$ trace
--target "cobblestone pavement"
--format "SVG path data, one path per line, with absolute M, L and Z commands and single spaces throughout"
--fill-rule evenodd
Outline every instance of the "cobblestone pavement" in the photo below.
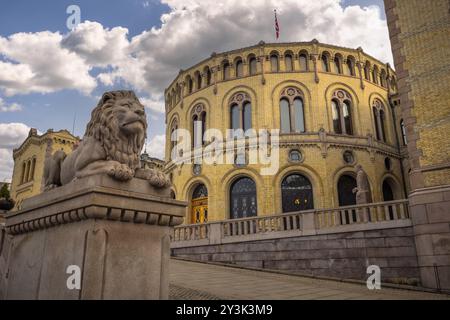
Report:
M 237 268 L 191 262 L 172 259 L 170 265 L 170 299 L 177 300 L 213 300 L 250 299 L 287 300 L 292 299 L 296 300 L 309 299 L 368 299 L 372 300 L 389 299 L 449 299 L 449 296 L 415 291 L 386 288 L 372 291 L 367 289 L 364 285 L 317 279 L 266 272 L 241 269 Z

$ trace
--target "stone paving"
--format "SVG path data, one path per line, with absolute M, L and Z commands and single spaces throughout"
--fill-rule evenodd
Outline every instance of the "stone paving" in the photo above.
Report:
M 171 259 L 170 268 L 170 299 L 177 300 L 230 300 L 235 299 L 244 300 L 253 299 L 257 300 L 261 299 L 276 300 L 347 299 L 369 300 L 394 299 L 408 300 L 415 299 L 450 299 L 450 296 L 416 291 L 387 288 L 370 291 L 364 285 L 327 280 L 322 280 L 305 277 L 286 275 L 269 272 L 256 271 L 229 267 Z

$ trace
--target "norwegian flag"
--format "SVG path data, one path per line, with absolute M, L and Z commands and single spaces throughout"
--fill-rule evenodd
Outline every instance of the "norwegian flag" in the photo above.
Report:
M 275 27 L 276 35 L 276 39 L 279 39 L 280 31 L 279 22 L 278 24 L 277 14 L 276 10 L 274 10 L 275 16 Z

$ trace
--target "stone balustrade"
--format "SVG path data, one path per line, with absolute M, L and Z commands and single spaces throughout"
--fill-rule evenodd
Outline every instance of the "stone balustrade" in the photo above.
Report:
M 177 226 L 173 229 L 171 248 L 177 248 L 239 242 L 315 235 L 332 233 L 349 232 L 406 227 L 411 226 L 408 210 L 408 200 L 396 200 L 398 201 L 385 202 L 326 209 L 319 209 L 276 215 L 255 217 L 212 222 L 208 223 Z

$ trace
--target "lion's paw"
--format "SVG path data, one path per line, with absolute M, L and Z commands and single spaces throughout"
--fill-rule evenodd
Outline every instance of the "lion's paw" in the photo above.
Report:
M 118 164 L 112 168 L 111 169 L 108 173 L 108 175 L 117 180 L 122 181 L 127 181 L 133 178 L 134 174 L 134 172 L 128 165 L 122 164 Z

